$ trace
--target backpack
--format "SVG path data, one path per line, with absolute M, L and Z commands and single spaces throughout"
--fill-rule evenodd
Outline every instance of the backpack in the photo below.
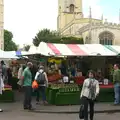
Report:
M 45 75 L 43 70 L 42 74 L 40 71 L 38 77 L 37 76 L 37 81 L 39 85 L 44 85 L 46 80 Z

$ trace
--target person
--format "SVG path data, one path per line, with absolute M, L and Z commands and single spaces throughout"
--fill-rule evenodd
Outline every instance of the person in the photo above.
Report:
M 19 88 L 19 92 L 21 89 L 21 85 L 22 87 L 23 83 L 21 79 L 24 69 L 26 68 L 25 65 L 21 65 L 21 66 L 18 71 L 18 79 L 19 81 L 17 83 Z
M 94 72 L 95 71 L 92 70 L 88 71 L 88 78 L 84 80 L 83 87 L 82 86 L 81 96 L 80 96 L 84 106 L 84 120 L 88 120 L 88 105 L 90 105 L 90 120 L 93 120 L 94 112 L 94 102 L 96 98 L 99 93 L 99 85 L 98 81 L 94 78 L 95 76 L 94 77 Z
M 8 81 L 8 85 L 12 85 L 12 68 L 10 66 L 7 70 Z
M 4 83 L 7 83 L 7 68 L 3 60 L 1 62 L 2 72 L 2 76 Z
M 4 89 L 4 85 L 2 75 L 2 65 L 0 63 L 0 94 L 2 94 L 2 92 Z M 0 108 L 0 112 L 3 112 L 2 108 L 1 110 Z
M 39 104 L 40 94 L 41 91 L 43 103 L 46 104 L 47 104 L 46 96 L 45 91 L 47 86 L 48 88 L 48 80 L 46 72 L 44 70 L 44 66 L 40 66 L 38 71 L 35 76 L 35 80 L 38 82 L 39 86 L 39 88 L 37 90 L 37 99 L 36 97 L 37 104 Z
M 81 77 L 82 75 L 82 73 L 80 69 L 78 69 L 77 68 L 76 77 Z
M 114 105 L 116 105 L 120 104 L 120 72 L 119 65 L 117 64 L 115 64 L 114 67 L 113 79 L 114 85 L 114 90 L 115 98 Z
M 32 75 L 31 71 L 33 64 L 30 62 L 28 62 L 27 65 L 28 66 L 24 69 L 22 77 L 23 82 L 24 94 L 24 106 L 23 104 L 24 109 L 27 109 L 32 110 L 33 109 L 32 106 L 31 102 L 32 94 Z

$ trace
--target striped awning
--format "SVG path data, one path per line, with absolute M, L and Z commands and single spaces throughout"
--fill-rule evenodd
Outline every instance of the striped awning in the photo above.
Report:
M 94 55 L 92 56 L 96 55 L 107 56 L 114 56 L 117 54 L 113 51 L 112 51 L 104 46 L 100 44 L 85 44 L 85 45 L 88 49 L 89 55 Z
M 55 55 L 60 55 L 63 56 L 61 55 L 66 56 L 84 56 L 88 55 L 86 47 L 83 45 L 68 44 L 55 44 L 49 43 L 47 44 L 48 46 L 52 51 Z
M 120 54 L 120 46 L 112 45 L 105 45 L 105 47 L 114 52 L 118 55 Z
M 117 54 L 104 46 L 100 44 L 81 44 L 83 45 L 79 44 L 59 44 L 47 43 L 41 42 L 38 48 L 39 53 L 43 55 L 50 56 L 48 55 L 64 56 L 99 56 L 97 55 L 106 56 L 114 56 Z

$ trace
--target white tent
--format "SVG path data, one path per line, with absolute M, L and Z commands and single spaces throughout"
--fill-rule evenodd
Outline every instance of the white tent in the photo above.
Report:
M 0 59 L 18 59 L 18 58 L 14 53 L 13 51 L 11 52 L 0 51 Z

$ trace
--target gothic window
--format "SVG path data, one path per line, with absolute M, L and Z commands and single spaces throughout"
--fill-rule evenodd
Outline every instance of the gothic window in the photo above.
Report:
M 114 36 L 111 32 L 107 31 L 103 31 L 105 32 L 100 33 L 99 38 L 99 43 L 103 45 L 112 45 L 113 44 Z
M 70 7 L 70 13 L 73 13 L 75 8 L 74 4 L 71 4 Z

